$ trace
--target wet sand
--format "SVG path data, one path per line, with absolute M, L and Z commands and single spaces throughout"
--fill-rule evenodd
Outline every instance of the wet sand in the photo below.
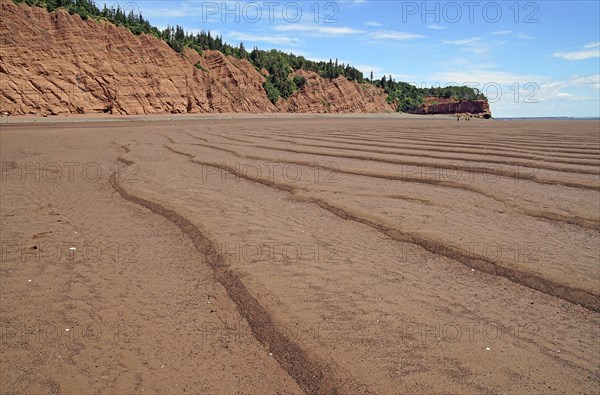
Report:
M 2 255 L 0 270 L 1 393 L 379 393 L 597 393 L 600 381 L 600 144 L 599 121 L 457 121 L 449 118 L 301 117 L 98 120 L 70 121 L 47 119 L 0 126 Z

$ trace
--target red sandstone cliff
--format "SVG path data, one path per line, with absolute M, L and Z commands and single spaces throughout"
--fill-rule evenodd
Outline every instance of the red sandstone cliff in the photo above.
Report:
M 15 5 L 11 2 L 1 2 L 0 38 L 1 48 L 0 57 L 1 95 L 0 110 L 13 114 L 39 114 L 90 113 L 107 112 L 119 114 L 230 112 L 272 112 L 276 110 L 265 95 L 261 95 L 263 77 L 246 61 L 237 61 L 215 51 L 206 51 L 199 60 L 197 54 L 190 50 L 183 56 L 175 52 L 164 42 L 148 35 L 135 36 L 127 30 L 106 22 L 97 23 L 93 20 L 83 20 L 77 15 L 70 15 L 62 10 L 50 13 L 41 8 Z M 199 61 L 208 72 L 193 66 Z
M 299 70 L 294 73 L 306 77 L 306 84 L 286 100 L 280 99 L 275 106 L 269 100 L 262 86 L 268 71 L 259 72 L 246 60 L 239 60 L 216 51 L 204 51 L 201 55 L 188 48 L 182 55 L 174 51 L 163 41 L 145 34 L 137 36 L 125 29 L 104 21 L 84 20 L 63 10 L 48 13 L 45 9 L 22 4 L 17 6 L 11 0 L 0 0 L 0 114 L 82 114 L 93 113 L 132 114 L 241 112 L 248 113 L 286 112 L 307 113 L 371 113 L 394 112 L 395 107 L 387 102 L 387 96 L 383 90 L 367 83 L 362 84 L 340 77 L 329 81 L 310 71 Z M 439 98 L 428 98 L 422 108 L 415 112 L 420 114 L 457 113 L 490 114 L 487 102 L 446 102 Z
M 8 0 L 0 0 L 0 112 L 12 114 L 61 114 L 106 112 L 120 114 L 235 112 L 389 112 L 394 110 L 387 104 L 383 90 L 339 78 L 330 82 L 313 73 L 307 74 L 307 84 L 287 101 L 280 100 L 276 107 L 268 99 L 262 85 L 264 78 L 248 61 L 228 57 L 217 51 L 206 51 L 201 55 L 192 50 L 179 54 L 171 49 L 165 42 L 148 35 L 135 36 L 129 31 L 109 23 L 86 20 L 62 10 L 49 13 L 43 8 L 16 5 Z
M 303 88 L 293 94 L 286 100 L 279 100 L 278 107 L 281 111 L 290 112 L 333 113 L 361 113 L 394 112 L 395 108 L 387 102 L 387 96 L 381 89 L 366 83 L 360 84 L 349 81 L 342 76 L 332 80 L 323 79 L 316 72 L 299 70 L 293 74 L 305 76 L 307 82 Z
M 489 118 L 491 115 L 489 104 L 486 100 L 462 101 L 457 101 L 453 99 L 447 99 L 436 97 L 428 97 L 424 99 L 424 104 L 418 109 L 412 112 L 416 114 L 470 114 Z

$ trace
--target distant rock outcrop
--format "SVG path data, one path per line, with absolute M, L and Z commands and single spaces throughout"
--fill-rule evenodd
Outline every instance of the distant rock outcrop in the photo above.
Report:
M 262 87 L 266 70 L 258 71 L 246 60 L 239 60 L 216 51 L 204 51 L 201 55 L 191 49 L 178 54 L 163 41 L 146 34 L 137 36 L 125 29 L 104 21 L 84 20 L 61 9 L 50 13 L 43 8 L 16 5 L 9 0 L 0 0 L 0 80 L 0 112 L 11 114 L 80 114 L 97 113 L 130 114 L 243 112 L 248 113 L 291 112 L 393 112 L 382 89 L 340 78 L 329 81 L 315 73 L 300 71 L 307 79 L 306 85 L 287 100 L 280 99 L 276 106 L 271 103 Z
M 424 99 L 424 104 L 418 109 L 412 112 L 416 114 L 468 114 L 487 118 L 491 117 L 491 114 L 489 104 L 487 100 L 470 100 L 459 101 L 452 99 L 447 99 L 436 97 L 429 97 Z

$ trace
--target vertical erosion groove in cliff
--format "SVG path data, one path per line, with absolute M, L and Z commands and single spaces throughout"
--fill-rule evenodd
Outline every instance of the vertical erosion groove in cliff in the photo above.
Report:
M 359 389 L 363 392 L 368 392 L 362 385 L 349 378 L 343 381 L 336 377 L 333 368 L 322 361 L 310 352 L 301 347 L 285 334 L 273 320 L 268 312 L 249 291 L 236 273 L 226 265 L 226 260 L 218 251 L 213 242 L 193 223 L 175 211 L 164 207 L 157 203 L 138 196 L 126 190 L 117 180 L 113 172 L 110 178 L 110 185 L 125 199 L 147 208 L 153 212 L 166 218 L 180 228 L 182 232 L 190 238 L 199 252 L 204 255 L 214 274 L 215 278 L 225 289 L 242 315 L 247 321 L 257 340 L 271 351 L 278 362 L 307 394 L 340 394 Z M 132 163 L 122 158 L 117 159 L 124 163 Z

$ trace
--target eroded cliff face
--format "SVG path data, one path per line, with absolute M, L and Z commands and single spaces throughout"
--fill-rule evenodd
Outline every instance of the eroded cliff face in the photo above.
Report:
M 275 107 L 269 100 L 262 86 L 265 78 L 248 61 L 228 57 L 217 51 L 205 51 L 201 55 L 190 49 L 179 55 L 164 42 L 149 35 L 134 36 L 130 31 L 107 22 L 96 22 L 92 19 L 85 20 L 61 10 L 49 13 L 43 8 L 16 5 L 9 0 L 0 0 L 0 112 L 11 114 L 80 114 L 95 113 L 132 114 L 235 112 L 261 113 L 276 112 L 390 112 L 394 110 L 385 100 L 386 94 L 380 89 L 339 78 L 331 81 L 323 79 L 315 73 L 300 71 L 307 79 L 307 84 L 286 101 L 280 100 Z
M 0 55 L 1 97 L 0 110 L 13 114 L 58 114 L 107 112 L 117 114 L 232 112 L 272 112 L 277 110 L 261 92 L 263 78 L 248 62 L 227 58 L 218 51 L 206 51 L 201 57 L 193 51 L 188 51 L 182 55 L 175 52 L 164 42 L 148 35 L 135 36 L 127 30 L 108 23 L 85 20 L 61 10 L 49 14 L 45 9 L 23 5 L 18 6 L 4 0 L 0 5 L 0 40 L 2 47 Z M 193 66 L 199 62 L 204 69 Z
M 426 97 L 423 105 L 417 110 L 413 112 L 416 114 L 469 114 L 489 118 L 491 115 L 489 104 L 487 100 L 459 101 L 435 97 Z
M 279 100 L 278 107 L 281 111 L 311 113 L 368 113 L 395 112 L 394 106 L 387 102 L 387 94 L 381 89 L 369 84 L 352 82 L 341 76 L 332 80 L 323 79 L 315 72 L 303 70 L 298 70 L 293 74 L 305 76 L 307 82 L 301 89 L 293 94 L 286 100 Z

